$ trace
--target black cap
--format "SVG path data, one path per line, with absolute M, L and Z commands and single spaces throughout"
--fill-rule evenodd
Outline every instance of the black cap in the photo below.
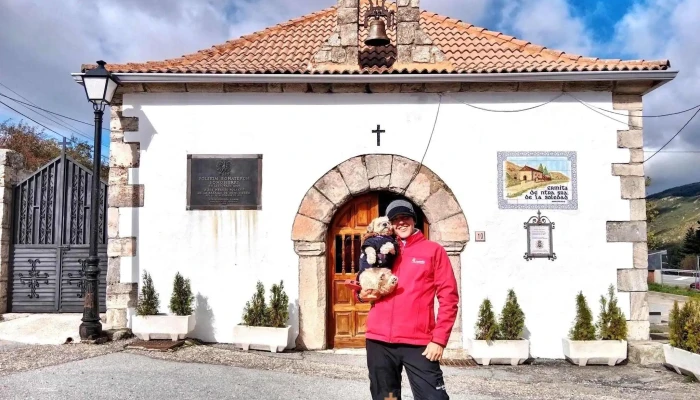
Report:
M 394 200 L 387 206 L 386 213 L 387 217 L 391 220 L 400 215 L 404 215 L 411 216 L 415 221 L 416 215 L 412 205 L 408 201 L 402 200 Z

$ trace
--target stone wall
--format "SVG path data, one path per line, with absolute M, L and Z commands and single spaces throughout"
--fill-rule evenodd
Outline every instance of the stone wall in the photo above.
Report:
M 9 303 L 8 292 L 10 277 L 9 278 L 10 250 L 12 239 L 12 233 L 11 228 L 12 224 L 13 192 L 13 186 L 19 182 L 21 172 L 24 168 L 24 157 L 20 154 L 12 150 L 6 149 L 0 149 L 0 260 L 0 314 L 7 313 Z
M 139 168 L 140 143 L 132 143 L 124 141 L 124 132 L 138 131 L 138 118 L 122 116 L 122 104 L 123 94 L 139 90 L 141 85 L 127 85 L 119 88 L 115 95 L 111 109 L 110 130 L 110 164 L 108 198 L 108 247 L 107 251 L 108 261 L 106 302 L 107 308 L 106 325 L 111 328 L 128 328 L 128 308 L 136 307 L 138 295 L 138 283 L 121 283 L 121 275 L 122 257 L 135 257 L 137 250 L 136 237 L 125 237 L 120 233 L 119 226 L 120 212 L 121 208 L 142 207 L 144 203 L 144 185 L 129 184 L 129 169 Z
M 611 171 L 612 175 L 620 177 L 620 198 L 629 200 L 630 208 L 630 219 L 626 221 L 607 221 L 607 241 L 633 243 L 632 260 L 633 269 L 618 269 L 617 278 L 617 290 L 621 293 L 630 293 L 630 313 L 627 317 L 628 321 L 628 340 L 648 340 L 650 332 L 647 277 L 648 273 L 647 245 L 646 196 L 645 184 L 642 122 L 641 118 L 643 107 L 641 94 L 627 94 L 613 92 L 613 109 L 619 112 L 628 111 L 628 130 L 620 130 L 617 134 L 617 148 L 628 148 L 630 153 L 629 162 L 612 164 Z
M 359 21 L 359 0 L 337 0 L 337 24 L 333 32 L 326 42 L 314 56 L 314 62 L 321 64 L 325 63 L 336 64 L 345 64 L 355 66 L 359 63 L 358 27 Z
M 420 26 L 420 0 L 397 0 L 397 11 L 396 15 L 397 27 L 397 60 L 398 64 L 427 63 L 432 64 L 444 62 L 446 58 L 442 52 L 422 30 Z

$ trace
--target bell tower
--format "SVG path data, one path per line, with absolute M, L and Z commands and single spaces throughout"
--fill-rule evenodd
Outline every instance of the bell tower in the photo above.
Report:
M 423 31 L 420 25 L 420 0 L 397 0 L 397 29 L 396 39 L 397 55 L 396 64 L 436 64 L 444 62 L 445 58 L 443 53 Z
M 390 55 L 383 66 L 397 68 L 416 68 L 418 64 L 444 64 L 449 69 L 452 65 L 445 58 L 442 52 L 422 30 L 420 23 L 421 19 L 420 0 L 398 0 L 391 2 L 384 0 L 337 0 L 336 11 L 336 24 L 332 33 L 325 43 L 314 56 L 312 68 L 319 70 L 331 70 L 356 69 L 364 66 L 361 60 L 365 58 L 377 60 L 375 56 L 366 53 L 379 53 Z

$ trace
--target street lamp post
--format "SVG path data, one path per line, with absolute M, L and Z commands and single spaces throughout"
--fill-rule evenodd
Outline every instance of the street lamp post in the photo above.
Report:
M 98 223 L 100 200 L 101 141 L 102 121 L 105 108 L 111 104 L 112 98 L 119 84 L 119 80 L 106 70 L 104 61 L 97 61 L 98 67 L 85 73 L 82 78 L 88 101 L 93 104 L 95 125 L 94 138 L 91 202 L 90 208 L 91 214 L 90 220 L 89 253 L 84 283 L 85 291 L 83 316 L 79 331 L 81 340 L 97 339 L 103 333 L 99 315 L 99 288 L 98 284 L 99 268 L 99 258 L 97 253 L 98 241 Z

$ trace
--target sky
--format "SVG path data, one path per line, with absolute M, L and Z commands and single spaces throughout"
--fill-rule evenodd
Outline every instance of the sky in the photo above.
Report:
M 70 73 L 79 72 L 80 65 L 102 59 L 109 63 L 133 62 L 178 57 L 334 5 L 336 0 L 92 0 L 0 0 L 0 94 L 26 100 L 45 109 L 77 119 L 86 123 L 56 119 L 69 124 L 68 128 L 46 119 L 0 95 L 0 101 L 33 118 L 62 135 L 92 142 L 92 110 L 81 87 L 72 80 Z M 700 38 L 697 27 L 700 22 L 700 0 L 420 0 L 421 8 L 526 40 L 533 43 L 571 53 L 594 57 L 632 59 L 669 59 L 673 70 L 680 71 L 675 80 L 644 97 L 644 115 L 656 115 L 678 112 L 700 104 Z M 700 180 L 700 114 L 661 152 L 654 154 L 693 116 L 694 110 L 674 116 L 644 119 L 645 158 L 652 156 L 645 164 L 645 172 L 653 179 L 648 194 Z M 0 122 L 8 119 L 29 121 L 0 103 Z M 103 152 L 107 152 L 108 132 L 103 131 Z

